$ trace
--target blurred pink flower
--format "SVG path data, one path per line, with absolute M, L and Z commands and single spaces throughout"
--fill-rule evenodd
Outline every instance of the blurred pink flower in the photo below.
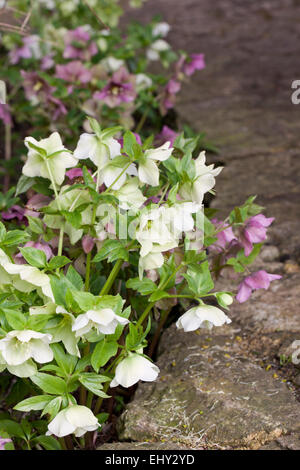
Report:
M 82 240 L 82 246 L 85 253 L 87 254 L 92 251 L 93 248 L 95 244 L 95 242 L 94 238 L 88 235 L 85 235 Z
M 168 126 L 164 125 L 161 132 L 158 134 L 157 135 L 155 139 L 155 142 L 158 146 L 161 145 L 167 141 L 168 141 L 172 144 L 170 145 L 173 146 L 175 140 L 179 134 L 170 128 Z
M 66 47 L 62 56 L 67 59 L 79 59 L 85 61 L 87 61 L 98 52 L 97 46 L 94 41 L 89 42 L 90 40 L 90 33 L 83 27 L 81 26 L 73 30 L 68 31 L 65 38 Z
M 42 241 L 37 242 L 29 241 L 23 246 L 26 247 L 30 247 L 38 249 L 44 252 L 48 262 L 51 257 L 53 257 L 53 253 L 51 247 L 46 243 Z M 14 255 L 14 259 L 17 264 L 26 264 L 26 260 L 23 257 L 22 253 L 20 251 L 18 254 Z
M 0 102 L 0 120 L 2 120 L 5 125 L 12 125 L 12 121 L 11 116 L 8 105 L 6 104 L 1 104 Z
M 31 35 L 23 38 L 21 46 L 14 49 L 10 51 L 9 56 L 10 62 L 14 65 L 18 63 L 21 59 L 40 58 L 41 54 L 39 43 L 40 39 L 37 35 Z
M 5 450 L 5 444 L 12 442 L 12 440 L 8 438 L 2 438 L 0 435 L 0 450 Z
M 217 241 L 210 246 L 208 250 L 215 252 L 221 252 L 230 247 L 233 243 L 233 242 L 237 242 L 237 238 L 234 234 L 231 226 L 230 228 L 227 223 L 218 220 L 218 219 L 215 218 L 210 221 L 215 225 L 217 233 L 216 234 Z
M 205 68 L 205 65 L 204 54 L 191 54 L 190 59 L 191 60 L 186 60 L 183 66 L 183 71 L 185 75 L 190 76 L 194 74 L 196 70 L 201 70 Z
M 87 83 L 91 80 L 92 76 L 91 71 L 84 67 L 84 65 L 79 61 L 72 61 L 65 65 L 56 65 L 56 77 L 60 78 L 68 82 L 77 82 L 81 84 Z
M 170 109 L 174 107 L 176 99 L 176 94 L 180 91 L 181 87 L 181 83 L 173 78 L 169 80 L 169 81 L 165 87 L 161 96 L 161 111 L 163 115 Z
M 270 274 L 263 270 L 260 270 L 246 277 L 239 286 L 238 291 L 238 295 L 237 293 L 236 299 L 240 304 L 248 300 L 253 290 L 262 289 L 268 289 L 270 284 L 273 280 L 277 280 L 282 278 L 282 276 L 274 274 Z
M 20 221 L 26 220 L 25 219 L 24 214 L 25 216 L 25 209 L 18 205 L 14 205 L 6 211 L 1 213 L 2 219 L 7 220 L 17 219 Z

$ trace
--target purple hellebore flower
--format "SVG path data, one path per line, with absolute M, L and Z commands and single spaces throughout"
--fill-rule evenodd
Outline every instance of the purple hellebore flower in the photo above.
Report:
M 164 125 L 161 132 L 156 136 L 155 141 L 158 146 L 161 145 L 167 141 L 169 141 L 170 142 L 172 147 L 173 147 L 174 142 L 177 137 L 179 134 L 174 131 L 174 130 L 170 128 L 166 125 Z
M 190 61 L 185 61 L 184 65 L 183 66 L 183 71 L 185 75 L 190 76 L 194 74 L 196 70 L 201 70 L 205 68 L 205 65 L 204 54 L 191 54 L 190 59 Z
M 63 57 L 67 59 L 77 59 L 87 61 L 98 52 L 97 46 L 95 42 L 93 41 L 88 44 L 90 40 L 90 33 L 82 26 L 68 32 L 65 39 L 66 45 L 64 52 Z
M 248 300 L 253 290 L 262 289 L 268 289 L 270 284 L 274 280 L 282 279 L 282 275 L 270 274 L 263 270 L 260 270 L 246 277 L 239 286 L 238 291 L 238 295 L 237 293 L 236 299 L 240 304 Z
M 37 211 L 43 207 L 48 205 L 50 203 L 51 199 L 51 198 L 45 195 L 41 194 L 35 194 L 35 195 L 31 197 L 28 201 L 25 207 L 32 211 Z
M 21 222 L 21 221 L 25 220 L 25 209 L 18 205 L 14 205 L 6 211 L 1 213 L 2 219 L 6 220 L 17 219 Z
M 12 442 L 12 440 L 8 438 L 2 438 L 0 435 L 0 450 L 5 450 L 5 444 Z
M 163 91 L 161 101 L 161 108 L 162 114 L 166 114 L 167 110 L 173 108 L 175 103 L 176 98 L 176 94 L 180 91 L 181 87 L 181 83 L 173 78 L 171 79 L 170 79 Z
M 266 218 L 262 213 L 257 215 L 250 218 L 246 221 L 246 225 L 241 235 L 241 243 L 244 248 L 245 255 L 249 256 L 253 248 L 253 243 L 259 243 L 263 242 L 266 238 L 267 227 L 272 224 L 275 218 Z
M 68 82 L 78 82 L 82 84 L 88 83 L 92 77 L 90 70 L 86 69 L 80 61 L 72 61 L 65 65 L 56 65 L 56 77 L 64 80 Z
M 134 101 L 136 96 L 136 92 L 134 86 L 134 77 L 129 74 L 125 67 L 121 67 L 120 69 L 115 72 L 110 80 L 106 86 L 100 91 L 94 93 L 93 97 L 94 99 L 103 101 L 111 108 L 118 106 L 122 103 L 126 103 Z
M 59 99 L 54 97 L 53 94 L 55 92 L 56 88 L 49 85 L 46 80 L 40 77 L 37 72 L 27 72 L 21 69 L 21 74 L 24 80 L 23 85 L 25 92 L 26 98 L 31 101 L 34 106 L 40 103 L 54 107 L 53 120 L 55 120 L 62 114 L 66 114 L 67 111 L 64 105 Z
M 95 244 L 95 242 L 94 238 L 88 235 L 85 235 L 82 240 L 82 246 L 85 253 L 87 254 L 92 251 L 93 248 Z
M 55 65 L 54 59 L 53 59 L 51 54 L 47 54 L 49 55 L 44 56 L 41 61 L 41 70 L 48 70 L 53 67 L 54 63 Z
M 42 241 L 38 242 L 29 241 L 23 246 L 26 247 L 30 247 L 38 249 L 44 252 L 48 261 L 50 260 L 49 259 L 53 257 L 53 253 L 51 247 L 46 243 Z M 14 256 L 14 259 L 17 264 L 25 264 L 26 262 L 21 252 L 20 252 Z
M 216 227 L 217 232 L 219 229 L 224 228 L 221 232 L 220 230 L 216 235 L 217 239 L 217 241 L 210 246 L 210 250 L 212 251 L 221 252 L 223 251 L 235 242 L 237 241 L 237 239 L 233 232 L 232 227 L 229 227 L 228 224 L 218 220 L 219 219 L 212 219 L 211 221 Z
M 72 168 L 66 172 L 66 176 L 68 177 L 70 181 L 72 181 L 78 178 L 84 179 L 83 178 L 83 172 L 81 168 Z M 88 169 L 88 171 L 92 176 L 92 173 L 90 169 Z M 94 181 L 96 181 L 96 177 L 95 176 Z
M 6 104 L 1 104 L 0 102 L 0 120 L 2 120 L 5 125 L 12 125 L 12 121 L 11 116 L 8 105 Z

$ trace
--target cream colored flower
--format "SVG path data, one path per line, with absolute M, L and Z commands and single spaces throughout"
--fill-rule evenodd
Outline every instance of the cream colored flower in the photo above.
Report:
M 182 329 L 186 332 L 198 330 L 196 329 L 200 328 L 205 328 L 212 329 L 213 326 L 220 326 L 231 323 L 231 321 L 225 313 L 217 307 L 209 305 L 200 305 L 190 309 L 180 317 L 176 323 L 177 329 Z
M 97 419 L 89 408 L 79 405 L 72 405 L 59 412 L 53 420 L 49 423 L 47 435 L 53 434 L 58 437 L 62 437 L 66 436 L 70 434 L 75 434 L 76 437 L 81 437 L 87 432 L 93 431 L 97 429 L 99 425 Z
M 134 353 L 130 353 L 127 357 L 120 362 L 116 368 L 115 375 L 114 379 L 112 381 L 110 386 L 113 387 L 120 385 L 127 388 L 132 386 L 140 380 L 150 382 L 156 380 L 159 373 L 159 368 L 149 360 L 142 356 L 138 354 Z

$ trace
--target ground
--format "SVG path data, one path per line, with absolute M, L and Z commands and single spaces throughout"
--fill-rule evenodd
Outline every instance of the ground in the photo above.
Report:
M 291 104 L 292 82 L 300 78 L 298 54 L 300 7 L 300 0 L 214 0 L 157 0 L 149 1 L 143 9 L 135 12 L 133 16 L 145 22 L 158 13 L 172 26 L 169 40 L 175 49 L 181 48 L 191 53 L 205 52 L 207 68 L 198 73 L 184 86 L 178 103 L 179 123 L 187 123 L 197 131 L 205 131 L 208 137 L 219 149 L 219 155 L 209 157 L 211 161 L 220 160 L 225 167 L 218 179 L 216 187 L 217 196 L 212 205 L 220 209 L 223 216 L 234 206 L 244 202 L 249 195 L 256 194 L 258 203 L 266 207 L 266 214 L 277 218 L 271 229 L 267 247 L 257 262 L 257 268 L 284 275 L 283 280 L 273 283 L 269 291 L 259 291 L 244 305 L 235 304 L 231 310 L 232 324 L 226 329 L 209 334 L 174 334 L 173 326 L 164 334 L 158 359 L 161 370 L 160 380 L 155 384 L 146 384 L 139 387 L 135 398 L 119 421 L 120 438 L 126 441 L 137 441 L 137 446 L 144 441 L 165 441 L 195 448 L 300 449 L 299 388 L 300 383 L 299 366 L 286 361 L 293 351 L 293 341 L 300 340 L 300 234 L 300 151 L 298 141 L 300 130 L 300 105 Z M 229 280 L 222 280 L 223 287 L 230 289 Z

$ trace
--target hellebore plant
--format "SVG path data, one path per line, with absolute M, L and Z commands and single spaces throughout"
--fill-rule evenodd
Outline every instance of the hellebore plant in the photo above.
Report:
M 215 180 L 222 168 L 206 164 L 205 153 L 195 154 L 198 138 L 185 138 L 182 133 L 156 147 L 150 138 L 143 141 L 130 131 L 123 132 L 120 126 L 103 129 L 95 119 L 89 118 L 91 132 L 80 135 L 74 151 L 67 149 L 57 131 L 42 140 L 26 137 L 27 156 L 13 203 L 24 209 L 21 220 L 18 211 L 12 219 L 4 215 L 0 228 L 0 367 L 3 378 L 13 379 L 13 390 L 3 391 L 3 402 L 13 406 L 9 417 L 0 418 L 1 447 L 12 437 L 16 448 L 36 448 L 55 449 L 92 448 L 97 442 L 97 435 L 110 417 L 105 402 L 141 381 L 155 381 L 159 376 L 159 368 L 150 360 L 167 317 L 171 315 L 179 330 L 191 332 L 201 328 L 219 327 L 230 323 L 230 314 L 225 314 L 234 300 L 235 292 L 219 292 L 214 283 L 226 268 L 240 276 L 258 254 L 268 226 L 272 221 L 261 214 L 261 208 L 250 197 L 242 207 L 236 207 L 224 222 L 214 218 L 214 211 L 203 207 L 205 194 L 213 191 Z M 267 288 L 272 281 L 281 277 L 260 271 L 245 277 L 240 286 L 236 300 L 241 302 L 247 299 L 253 289 Z

